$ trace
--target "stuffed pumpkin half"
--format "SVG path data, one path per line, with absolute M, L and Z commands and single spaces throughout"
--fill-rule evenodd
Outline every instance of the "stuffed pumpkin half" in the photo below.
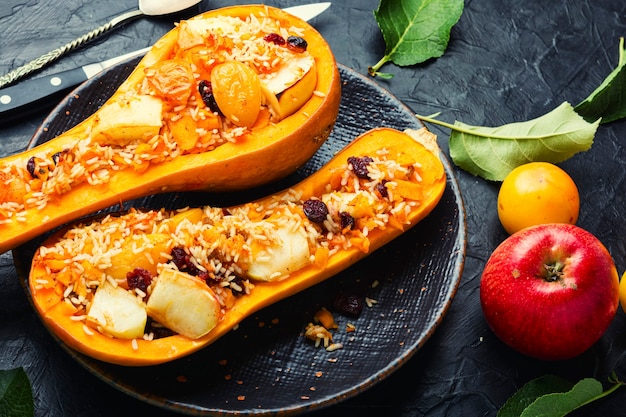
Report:
M 439 202 L 446 186 L 446 176 L 434 135 L 424 129 L 402 132 L 387 128 L 378 128 L 365 133 L 353 141 L 317 172 L 285 191 L 234 207 L 202 207 L 177 210 L 136 210 L 68 228 L 50 237 L 37 251 L 31 265 L 29 288 L 35 308 L 51 331 L 69 346 L 99 360 L 129 366 L 154 365 L 185 356 L 215 341 L 257 310 L 331 277 L 384 245 L 427 216 Z
M 291 173 L 308 160 L 328 137 L 337 117 L 341 92 L 338 70 L 330 47 L 318 32 L 304 21 L 278 9 L 260 5 L 246 5 L 213 10 L 181 22 L 157 42 L 107 102 L 86 120 L 59 136 L 33 149 L 0 160 L 0 252 L 11 249 L 35 236 L 87 214 L 123 201 L 161 192 L 193 190 L 227 191 L 245 189 L 274 181 Z

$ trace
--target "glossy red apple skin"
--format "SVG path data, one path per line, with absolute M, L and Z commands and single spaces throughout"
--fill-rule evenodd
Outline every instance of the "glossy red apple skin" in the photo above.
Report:
M 487 322 L 495 334 L 506 344 L 525 355 L 545 360 L 563 360 L 579 356 L 601 338 L 616 314 L 619 301 L 619 279 L 613 259 L 606 248 L 595 236 L 578 226 L 566 224 L 544 224 L 524 229 L 510 236 L 495 249 L 487 262 L 481 278 L 480 291 L 481 306 Z M 553 264 L 558 261 L 562 263 L 562 275 L 552 282 L 542 278 L 544 264 Z

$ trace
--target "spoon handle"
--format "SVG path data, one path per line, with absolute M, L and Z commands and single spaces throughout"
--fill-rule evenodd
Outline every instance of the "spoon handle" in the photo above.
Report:
M 33 72 L 38 70 L 57 59 L 66 53 L 86 43 L 110 30 L 120 24 L 129 20 L 141 17 L 144 13 L 139 10 L 133 10 L 120 15 L 114 18 L 107 23 L 74 40 L 35 59 L 23 65 L 0 77 L 0 89 Z

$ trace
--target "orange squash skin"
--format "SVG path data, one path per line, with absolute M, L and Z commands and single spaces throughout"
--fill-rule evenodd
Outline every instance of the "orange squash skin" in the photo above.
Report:
M 427 149 L 407 134 L 388 128 L 378 128 L 365 133 L 356 139 L 317 172 L 291 188 L 302 193 L 301 200 L 321 194 L 330 180 L 334 171 L 344 163 L 349 156 L 363 156 L 372 155 L 379 149 L 387 149 L 392 157 L 419 162 L 423 168 L 420 192 L 422 196 L 417 207 L 413 208 L 408 217 L 404 230 L 394 227 L 372 230 L 369 235 L 370 247 L 367 253 L 355 247 L 331 255 L 323 269 L 311 264 L 292 273 L 284 280 L 265 282 L 256 282 L 251 294 L 235 298 L 234 304 L 225 310 L 217 326 L 206 336 L 193 340 L 177 335 L 149 341 L 137 340 L 137 349 L 134 349 L 130 340 L 114 339 L 94 331 L 91 335 L 85 333 L 82 323 L 71 320 L 72 308 L 62 301 L 62 294 L 55 294 L 54 289 L 37 289 L 36 277 L 45 277 L 46 272 L 42 265 L 34 261 L 31 267 L 29 286 L 34 305 L 44 322 L 54 334 L 73 349 L 100 360 L 127 366 L 142 366 L 158 364 L 181 358 L 210 344 L 231 330 L 246 317 L 267 306 L 316 284 L 338 273 L 389 242 L 426 217 L 440 201 L 446 186 L 446 174 L 437 152 Z M 45 245 L 52 245 L 55 239 L 53 235 Z M 270 201 L 271 195 L 260 200 Z
M 60 197 L 49 202 L 44 209 L 27 208 L 27 221 L 0 224 L 0 253 L 11 249 L 38 235 L 90 213 L 132 199 L 163 192 L 207 190 L 216 192 L 246 189 L 274 181 L 289 175 L 311 158 L 329 136 L 338 115 L 341 92 L 339 72 L 331 49 L 319 33 L 307 23 L 279 9 L 258 5 L 228 7 L 207 12 L 192 19 L 226 15 L 242 18 L 251 14 L 267 13 L 271 17 L 305 29 L 302 33 L 308 44 L 307 50 L 315 57 L 317 77 L 316 93 L 295 113 L 277 123 L 254 129 L 237 143 L 226 143 L 209 152 L 183 155 L 169 161 L 151 165 L 145 172 L 128 169 L 112 174 L 110 182 L 99 185 L 79 184 Z M 29 158 L 42 152 L 60 152 L 86 137 L 96 118 L 96 114 L 59 136 L 35 148 L 0 160 L 9 164 L 26 165 Z M 158 40 L 132 73 L 107 102 L 112 102 L 134 87 L 144 76 L 144 69 L 156 63 L 172 49 L 178 38 L 177 27 Z

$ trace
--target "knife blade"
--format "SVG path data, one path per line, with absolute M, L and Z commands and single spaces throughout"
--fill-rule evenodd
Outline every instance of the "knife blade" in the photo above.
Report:
M 14 85 L 0 89 L 0 122 L 5 123 L 29 116 L 34 113 L 51 107 L 72 89 L 83 82 L 93 77 L 101 71 L 131 58 L 144 55 L 150 49 L 149 47 L 96 63 L 88 64 L 80 67 L 36 78 L 26 80 Z
M 88 64 L 80 67 L 36 78 L 25 80 L 17 84 L 0 89 L 0 123 L 4 124 L 27 116 L 34 113 L 51 107 L 62 97 L 78 85 L 90 79 L 104 70 L 134 57 L 144 56 L 151 48 L 149 47 L 118 56 L 101 62 Z M 284 8 L 283 10 L 306 21 L 310 20 L 322 13 L 330 6 L 331 2 L 321 2 Z

